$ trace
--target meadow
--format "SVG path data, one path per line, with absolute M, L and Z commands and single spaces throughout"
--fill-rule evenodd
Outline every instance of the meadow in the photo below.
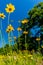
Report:
M 8 55 L 10 54 L 4 55 L 0 55 L 0 65 L 43 65 L 43 56 L 38 52 L 34 53 L 34 51 L 32 51 L 32 55 L 29 51 L 23 50 L 25 51 L 19 51 L 19 53 L 13 52 L 15 53 Z

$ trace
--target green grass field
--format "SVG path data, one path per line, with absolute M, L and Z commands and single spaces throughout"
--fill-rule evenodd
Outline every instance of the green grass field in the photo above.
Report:
M 9 55 L 10 54 L 4 55 L 0 55 L 0 65 L 43 65 L 43 57 L 39 52 L 37 53 L 30 54 L 30 52 L 26 51 L 21 52 L 21 51 L 18 53 L 14 52 L 13 54 Z

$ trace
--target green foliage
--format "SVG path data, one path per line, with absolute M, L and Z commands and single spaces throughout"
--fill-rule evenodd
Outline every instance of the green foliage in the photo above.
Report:
M 20 50 L 19 54 L 18 54 L 14 52 L 14 56 L 13 53 L 11 57 L 11 55 L 9 56 L 10 55 L 5 56 L 7 55 L 2 56 L 1 54 L 0 58 L 0 65 L 43 65 L 43 56 L 39 53 L 38 53 L 34 54 L 36 53 L 30 54 L 30 52 L 26 51 L 25 50 L 23 54 Z
M 33 49 L 37 50 L 39 46 L 39 43 L 42 44 L 42 42 L 41 43 L 40 41 L 41 41 L 42 41 L 43 32 L 42 28 L 43 30 L 43 2 L 39 3 L 38 5 L 34 6 L 35 7 L 31 9 L 28 13 L 29 17 L 27 19 L 30 21 L 28 23 L 24 24 L 21 23 L 22 33 L 24 30 L 28 31 L 28 35 L 26 35 L 27 38 L 26 39 L 27 43 L 26 44 L 29 46 L 26 48 L 32 50 Z M 36 37 L 32 37 L 31 35 L 31 31 L 30 31 L 34 26 L 38 26 L 40 28 L 40 32 L 38 32 L 35 36 Z M 20 43 L 22 47 L 22 49 L 25 49 L 25 36 L 23 33 L 20 37 L 21 38 L 20 41 L 22 43 Z M 40 33 L 40 39 L 41 39 L 38 43 L 38 41 L 36 41 L 37 35 L 37 34 Z

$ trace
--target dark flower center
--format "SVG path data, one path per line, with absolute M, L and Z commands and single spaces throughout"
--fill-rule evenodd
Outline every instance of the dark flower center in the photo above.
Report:
M 10 29 L 9 28 L 9 30 L 10 30 Z
M 13 9 L 9 8 L 9 12 L 10 11 Z
M 3 15 L 0 16 L 3 17 Z

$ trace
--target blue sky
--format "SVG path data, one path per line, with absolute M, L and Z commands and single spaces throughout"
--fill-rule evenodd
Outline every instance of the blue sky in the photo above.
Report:
M 7 38 L 7 34 L 5 30 L 6 30 L 7 25 L 8 21 L 7 23 L 8 19 L 8 13 L 6 13 L 5 8 L 6 8 L 6 4 L 12 3 L 15 7 L 16 9 L 12 14 L 11 12 L 10 18 L 11 22 L 10 23 L 14 26 L 12 27 L 17 28 L 19 24 L 18 25 L 18 21 L 28 17 L 28 11 L 32 9 L 34 6 L 35 4 L 36 6 L 39 2 L 43 2 L 43 0 L 0 0 L 0 12 L 3 12 L 6 16 L 6 17 L 2 22 L 3 30 L 2 28 L 3 32 L 3 39 L 5 40 L 5 43 L 9 43 L 7 42 L 6 42 L 8 39 Z M 15 35 L 13 36 L 18 36 L 18 33 L 16 29 L 13 34 Z M 2 46 L 1 39 L 0 40 L 0 48 Z M 33 34 L 35 32 L 34 30 Z

